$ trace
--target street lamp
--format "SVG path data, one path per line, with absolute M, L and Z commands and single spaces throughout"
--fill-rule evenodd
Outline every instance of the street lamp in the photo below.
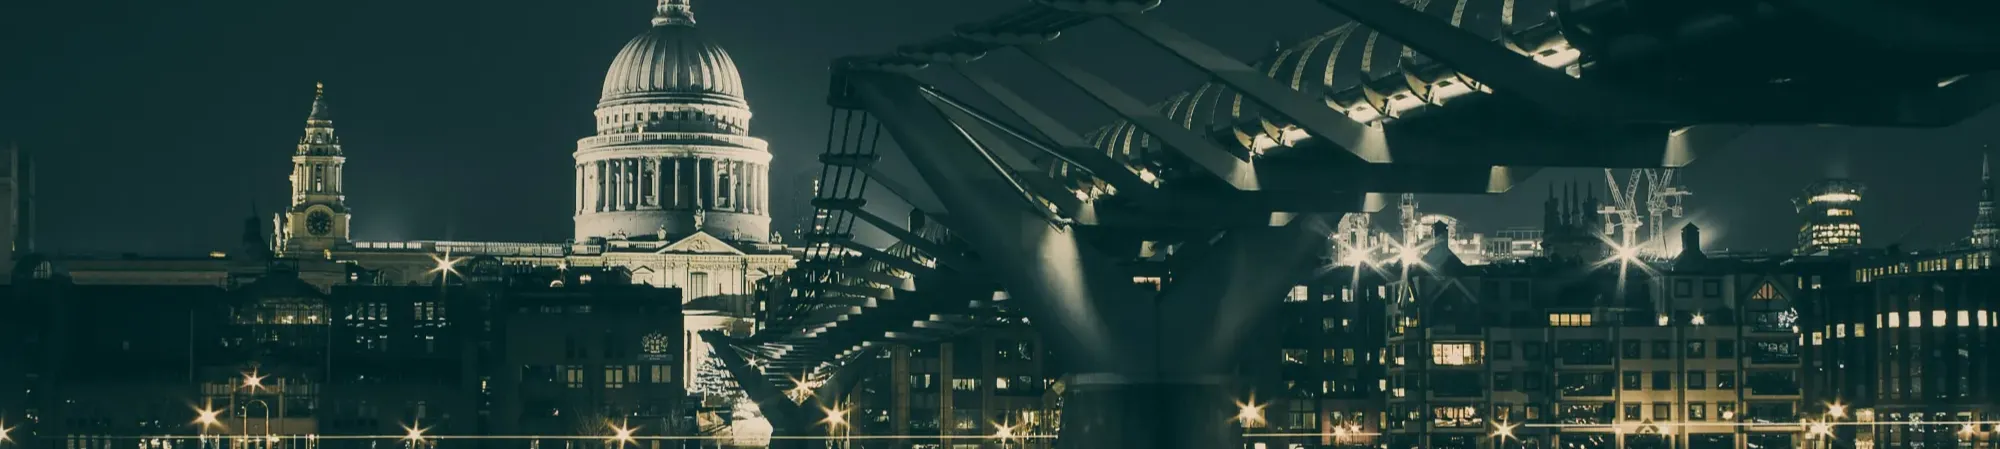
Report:
M 0 422 L 0 443 L 5 443 L 11 441 L 10 434 L 13 428 L 5 426 L 4 422 Z
M 403 426 L 406 433 L 403 437 L 409 447 L 416 448 L 420 446 L 426 438 L 425 432 L 428 428 L 421 427 L 420 422 L 418 424 Z
M 1019 438 L 1015 430 L 1016 426 L 1008 426 L 995 423 L 996 429 L 993 437 L 1000 441 L 1002 449 L 1008 447 L 1011 442 Z
M 1518 425 L 1502 422 L 1495 423 L 1495 429 L 1491 435 L 1495 440 L 1496 449 L 1503 447 L 1507 438 L 1514 437 L 1514 430 Z
M 199 425 L 199 439 L 201 446 L 206 447 L 207 441 L 208 431 L 210 427 L 220 425 L 218 417 L 221 411 L 207 406 L 196 409 L 198 416 L 193 423 Z
M 635 428 L 633 427 L 614 425 L 612 428 L 614 434 L 612 440 L 617 442 L 620 448 L 635 441 L 633 434 Z
M 1254 426 L 1263 419 L 1262 411 L 1263 405 L 1255 403 L 1253 398 L 1246 402 L 1241 402 L 1236 405 L 1240 408 L 1236 417 L 1244 428 L 1250 428 Z
M 254 368 L 253 372 L 244 374 L 243 387 L 252 390 L 253 393 L 264 387 L 263 381 L 267 376 L 259 375 Z
M 1827 415 L 1836 418 L 1846 418 L 1846 406 L 1837 402 L 1833 403 L 1829 403 L 1827 407 Z
M 827 417 L 821 421 L 828 425 L 829 437 L 844 436 L 842 435 L 837 435 L 847 428 L 848 421 L 845 415 L 848 411 L 837 405 L 831 408 L 822 408 Z M 848 439 L 840 438 L 841 446 L 846 447 L 848 443 Z

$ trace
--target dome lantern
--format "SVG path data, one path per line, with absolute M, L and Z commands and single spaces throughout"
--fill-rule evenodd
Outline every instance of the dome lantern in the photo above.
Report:
M 651 22 L 654 26 L 673 25 L 692 26 L 695 22 L 691 10 L 691 0 L 660 0 L 654 17 Z

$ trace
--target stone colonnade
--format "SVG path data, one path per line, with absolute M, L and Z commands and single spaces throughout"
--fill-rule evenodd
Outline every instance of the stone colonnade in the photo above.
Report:
M 768 165 L 734 160 L 684 157 L 631 157 L 588 161 L 575 166 L 577 183 L 575 209 L 578 214 L 638 210 L 691 209 L 702 206 L 711 211 L 767 215 L 769 204 L 767 187 Z

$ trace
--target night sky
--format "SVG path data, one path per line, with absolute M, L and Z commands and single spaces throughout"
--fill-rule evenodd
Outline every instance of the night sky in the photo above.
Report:
M 652 0 L 480 1 L 115 0 L 6 2 L 0 10 L 0 142 L 12 138 L 40 158 L 39 250 L 64 252 L 178 254 L 232 248 L 252 207 L 266 216 L 284 207 L 289 162 L 317 81 L 325 81 L 348 160 L 348 200 L 359 240 L 441 239 L 558 242 L 569 236 L 574 141 L 592 133 L 591 117 L 605 70 L 621 45 L 648 26 Z M 1989 112 L 1953 128 L 1917 130 L 1779 128 L 1754 130 L 1725 148 L 1711 149 L 1686 171 L 1689 215 L 1711 233 L 1712 247 L 1787 249 L 1797 227 L 1788 198 L 1799 188 L 1823 176 L 1847 176 L 1870 183 L 1862 226 L 1876 246 L 1900 237 L 1909 248 L 1945 243 L 1967 234 L 1977 197 L 1978 146 L 2000 140 L 2000 113 Z M 951 24 L 980 19 L 1024 3 L 1016 0 L 695 0 L 695 14 L 703 31 L 730 51 L 743 73 L 753 111 L 752 134 L 769 140 L 776 156 L 773 178 L 774 230 L 791 230 L 826 136 L 826 63 L 837 56 L 874 52 L 948 33 Z M 1257 58 L 1276 40 L 1293 41 L 1338 25 L 1343 19 L 1308 0 L 1169 1 L 1158 12 L 1163 19 L 1243 59 Z M 1067 34 L 1059 47 L 1142 98 L 1161 99 L 1200 80 L 1191 69 L 1108 24 L 1096 23 Z M 1512 194 L 1496 196 L 1424 196 L 1425 210 L 1456 215 L 1474 230 L 1537 224 L 1547 182 L 1580 179 L 1602 186 L 1598 170 L 1548 170 Z M 985 63 L 1033 93 L 1079 130 L 1092 128 L 1110 117 L 1012 54 L 1002 54 Z

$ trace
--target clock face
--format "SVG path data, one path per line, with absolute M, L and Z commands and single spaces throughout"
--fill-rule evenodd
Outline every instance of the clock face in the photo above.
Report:
M 333 229 L 333 217 L 328 213 L 324 211 L 312 211 L 306 218 L 306 230 L 313 235 L 318 236 L 325 236 L 331 233 Z

